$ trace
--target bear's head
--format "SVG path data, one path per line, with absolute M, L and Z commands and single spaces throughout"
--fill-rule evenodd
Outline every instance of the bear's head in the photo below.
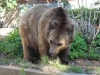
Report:
M 68 46 L 72 43 L 74 36 L 74 28 L 73 23 L 72 25 L 69 21 L 69 23 L 65 23 L 65 25 L 63 26 L 59 26 L 62 25 L 58 22 L 56 21 L 58 20 L 51 20 L 49 24 L 49 30 L 48 28 L 49 31 L 47 37 L 47 41 L 48 41 L 50 46 L 49 50 L 49 54 L 52 56 L 54 56 L 61 52 L 63 50 L 67 48 L 68 47 L 70 47 Z
M 65 32 L 63 33 L 59 33 L 55 30 L 52 30 L 49 35 L 48 37 L 48 41 L 50 46 L 49 53 L 51 56 L 55 56 L 56 55 L 63 50 L 69 46 L 69 39 L 68 41 L 69 37 Z
M 73 40 L 74 26 L 72 23 L 72 22 L 68 15 L 67 10 L 66 12 L 63 8 L 60 7 L 56 8 L 50 11 L 54 11 L 53 12 L 49 14 L 50 18 L 50 20 L 48 22 L 47 28 L 48 26 L 47 31 L 48 29 L 47 36 L 47 41 L 48 41 L 50 46 L 49 50 L 49 54 L 53 56 L 57 55 L 57 54 L 68 47 Z

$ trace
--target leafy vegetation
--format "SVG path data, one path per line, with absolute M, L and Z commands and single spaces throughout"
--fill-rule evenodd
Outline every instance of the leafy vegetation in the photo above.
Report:
M 9 11 L 11 9 L 12 9 L 17 6 L 17 4 L 16 0 L 1 0 L 0 3 L 0 9 L 1 7 L 0 11 L 4 10 Z
M 69 59 L 73 60 L 79 58 L 85 59 L 100 60 L 100 54 L 99 56 L 100 50 L 100 37 L 99 30 L 98 32 L 95 28 L 95 26 L 98 26 L 99 24 L 99 18 L 97 17 L 100 17 L 100 10 L 96 8 L 94 8 L 90 9 L 85 7 L 81 7 L 80 9 L 73 9 L 69 11 L 71 18 L 75 19 L 75 20 L 78 24 L 79 25 L 78 28 L 76 26 L 76 30 L 79 30 L 77 31 L 81 33 L 76 33 L 75 39 L 71 46 L 71 51 L 69 56 L 71 57 Z
M 86 58 L 87 54 L 86 55 L 87 49 L 87 44 L 81 33 L 77 34 L 76 35 L 74 41 L 71 45 L 70 59 L 73 60 L 77 58 Z
M 90 47 L 88 58 L 94 60 L 100 60 L 100 34 L 98 34 L 94 40 L 93 38 L 91 45 L 89 45 Z
M 48 56 L 45 56 L 41 57 L 41 63 L 39 64 L 43 65 L 47 65 L 48 64 L 50 59 L 49 60 Z
M 0 52 L 7 54 L 9 57 L 22 57 L 23 53 L 22 48 L 21 37 L 20 39 L 19 31 L 20 30 L 16 29 L 14 31 L 9 33 L 9 36 L 5 37 L 5 40 L 0 43 Z
M 77 33 L 79 34 L 76 34 L 74 41 L 71 45 L 71 51 L 69 55 L 69 59 L 72 60 L 81 58 L 82 59 L 89 59 L 96 60 L 100 60 L 100 53 L 99 55 L 100 51 L 100 34 L 98 34 L 96 39 L 92 41 L 92 45 L 88 44 L 84 37 L 83 37 L 81 33 Z
M 98 18 L 100 14 L 99 10 L 96 8 L 91 9 L 84 7 L 79 8 L 81 9 L 76 8 L 78 9 L 73 9 L 69 11 L 71 19 L 72 18 L 80 19 L 83 18 L 83 19 L 88 21 L 90 17 L 90 20 L 93 24 L 94 20 L 98 25 L 99 23 L 99 18 Z M 96 14 L 94 18 L 94 16 L 95 12 Z M 81 11 L 82 11 L 82 12 L 81 13 Z M 90 13 L 90 11 L 91 11 L 91 12 Z
M 23 68 L 28 68 L 33 66 L 35 65 L 30 62 L 26 60 L 24 60 L 18 57 L 19 58 L 11 58 L 13 59 L 9 58 L 8 59 L 4 58 L 0 58 L 0 64 L 5 65 L 12 65 L 19 66 Z
M 21 75 L 26 75 L 26 72 L 23 67 L 21 70 Z

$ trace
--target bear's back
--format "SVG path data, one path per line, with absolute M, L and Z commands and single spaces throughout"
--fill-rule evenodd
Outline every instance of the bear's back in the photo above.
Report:
M 43 6 L 34 6 L 30 8 L 23 13 L 20 18 L 20 24 L 19 25 L 20 33 L 23 38 L 27 38 L 28 40 L 27 39 L 28 44 L 29 44 L 35 48 L 33 49 L 38 49 L 38 24 L 39 20 L 42 15 L 48 8 L 49 7 Z
M 39 20 L 42 15 L 48 8 L 49 7 L 43 6 L 34 6 L 30 8 L 23 13 L 20 18 L 22 20 L 25 20 L 23 21 L 27 23 L 26 24 L 30 25 L 34 25 L 33 23 L 34 21 L 35 25 L 38 23 Z M 22 22 L 24 22 L 22 21 L 20 21 Z M 29 23 L 30 23 L 31 24 L 29 24 Z

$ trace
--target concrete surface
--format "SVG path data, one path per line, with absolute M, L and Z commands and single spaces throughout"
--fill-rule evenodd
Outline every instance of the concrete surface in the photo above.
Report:
M 0 36 L 8 36 L 8 33 L 14 30 L 14 28 L 0 28 Z
M 40 71 L 32 69 L 24 69 L 24 71 L 22 71 L 23 68 L 16 67 L 10 66 L 6 66 L 0 65 L 0 75 L 50 75 L 48 74 L 44 74 Z
M 33 69 L 25 69 L 21 70 L 23 69 L 18 67 L 8 66 L 0 65 L 0 75 L 97 75 L 95 74 L 81 74 L 69 73 L 65 73 L 51 74 L 45 74 L 41 71 Z M 24 71 L 23 72 L 23 70 L 24 70 Z

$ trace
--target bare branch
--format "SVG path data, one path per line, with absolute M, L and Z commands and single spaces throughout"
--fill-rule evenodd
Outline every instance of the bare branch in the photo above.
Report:
M 94 39 L 95 39 L 100 30 L 100 18 L 99 20 L 99 26 L 97 31 L 93 38 Z

